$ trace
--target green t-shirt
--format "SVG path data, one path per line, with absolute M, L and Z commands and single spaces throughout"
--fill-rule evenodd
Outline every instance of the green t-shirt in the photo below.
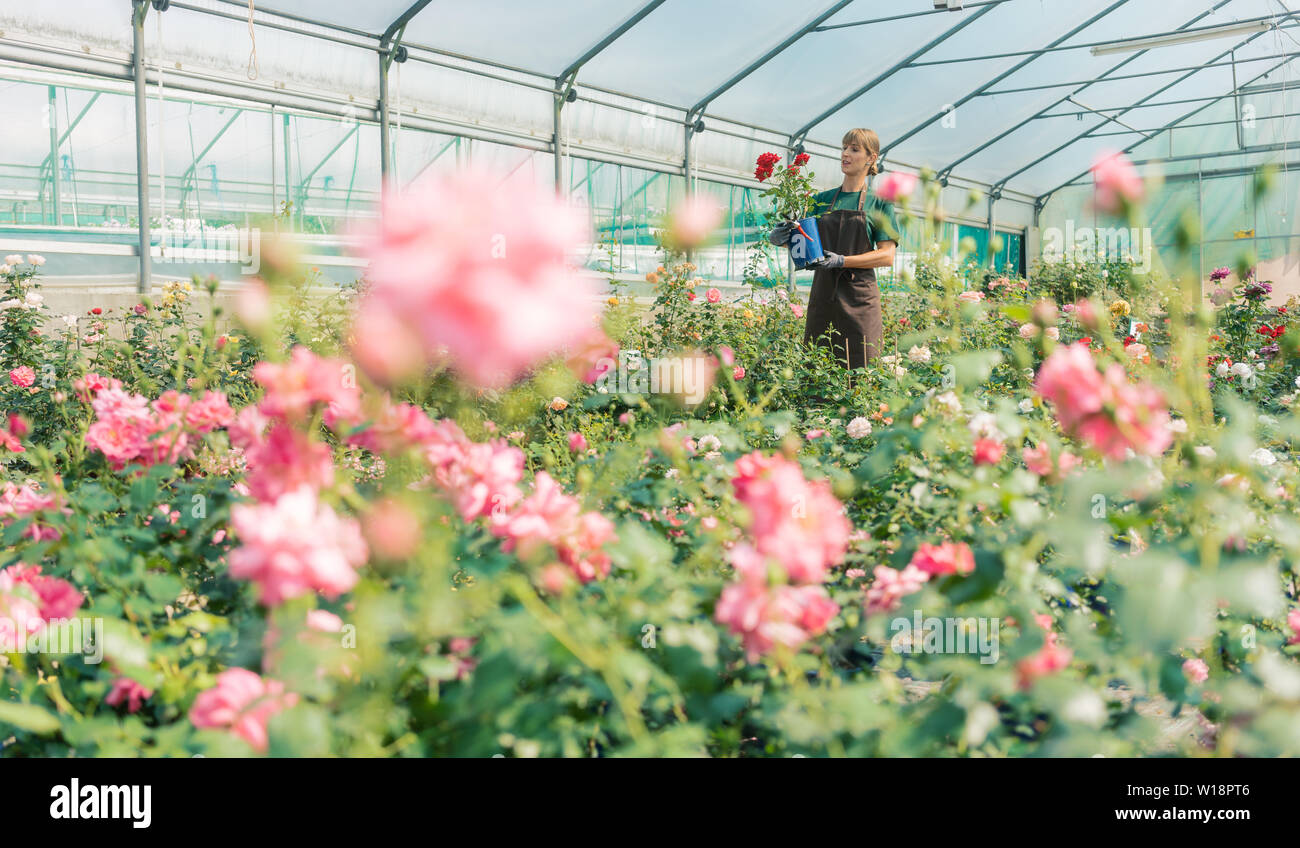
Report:
M 893 204 L 882 200 L 873 193 L 868 192 L 863 204 L 863 210 L 872 244 L 886 241 L 900 242 L 901 231 Z M 836 199 L 837 189 L 832 188 L 815 195 L 814 218 L 832 211 L 831 204 L 834 199 L 834 210 L 857 210 L 860 192 L 840 192 Z

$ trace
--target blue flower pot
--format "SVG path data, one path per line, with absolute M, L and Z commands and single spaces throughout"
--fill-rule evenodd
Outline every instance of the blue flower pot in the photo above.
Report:
M 824 255 L 817 226 L 817 219 L 812 217 L 802 219 L 798 223 L 803 230 L 803 234 L 797 230 L 792 234 L 789 246 L 790 254 L 794 261 L 796 268 L 804 269 L 811 263 L 821 259 Z M 804 233 L 808 234 L 806 239 Z

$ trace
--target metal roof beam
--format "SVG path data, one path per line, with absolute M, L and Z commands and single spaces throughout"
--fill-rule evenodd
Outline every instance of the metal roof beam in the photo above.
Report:
M 1213 103 L 1208 103 L 1193 110 L 1166 124 L 1153 138 L 1158 137 L 1161 133 L 1174 128 L 1180 123 L 1209 107 Z M 1067 186 L 1089 173 L 1092 168 L 1089 168 L 1038 197 L 1046 197 Z M 1244 83 L 1246 86 L 1266 76 L 1292 60 L 1287 59 Z M 1149 139 L 1145 139 L 1133 143 L 1124 148 L 1122 152 L 1127 153 L 1139 144 Z M 1238 91 L 1235 89 L 1220 96 L 1218 101 L 1235 95 Z M 1260 33 L 1250 38 L 1254 38 L 1264 33 Z
M 601 52 L 644 18 L 660 6 L 666 0 L 651 0 L 576 60 L 557 76 L 557 80 L 564 80 L 577 73 L 578 69 Z
M 1136 60 L 1149 51 L 1144 49 L 1110 67 L 1096 79 L 1066 95 L 1029 118 L 1024 120 L 983 143 L 947 165 L 939 171 L 940 177 L 947 177 L 957 166 L 1005 138 L 1035 119 L 1064 102 L 1070 97 L 1080 93 L 1093 84 L 1107 79 L 1111 73 Z M 1229 4 L 1233 0 L 1220 0 L 1212 8 L 1193 17 L 1175 31 L 1184 30 L 1220 8 Z
M 818 27 L 816 31 L 828 31 L 845 28 L 891 22 L 909 18 L 926 16 L 936 14 L 945 14 L 955 10 L 943 8 L 931 9 L 866 20 L 849 22 Z M 984 6 L 996 6 L 1009 0 L 984 0 L 984 2 L 965 3 L 963 10 L 969 10 Z
M 1132 164 L 1136 166 L 1169 162 L 1190 161 L 1228 156 L 1275 152 L 1281 150 L 1296 150 L 1296 143 L 1277 142 L 1268 144 L 1251 146 L 1235 149 L 1205 153 L 1187 154 L 1165 157 L 1156 157 L 1139 160 L 1132 160 Z
M 1249 63 L 1289 57 L 1296 55 L 1295 51 L 1288 53 L 1282 53 L 1251 57 L 1234 61 L 1215 62 L 1198 65 L 1182 66 L 1115 76 L 1107 79 L 1109 81 L 1145 78 L 1189 71 L 1200 71 L 1218 67 L 1234 67 Z M 1003 89 L 985 92 L 982 96 L 993 96 L 1038 91 L 1060 87 L 1085 85 L 1094 81 L 1088 80 L 1074 80 L 1010 89 Z
M 1039 51 L 1016 64 L 962 97 L 951 105 L 954 110 L 1031 63 L 1042 55 L 1044 51 Z M 1127 3 L 1129 0 L 1118 0 L 1112 4 L 1062 35 L 1049 44 L 1048 49 L 1058 46 Z M 916 125 L 895 139 L 881 151 L 881 160 L 885 159 L 888 152 L 949 113 L 946 108 L 925 121 Z
M 431 0 L 417 0 L 392 23 L 391 23 L 380 37 L 381 45 L 387 45 L 397 33 L 401 31 L 411 20 L 433 1 Z
M 791 144 L 803 141 L 811 129 L 855 100 L 863 94 L 906 67 L 914 60 L 943 42 L 994 9 L 995 6 L 990 5 L 981 8 L 903 59 L 898 62 L 857 90 L 817 116 L 790 136 Z
M 1101 41 L 1085 42 L 1068 45 L 1058 45 L 1036 50 L 1024 50 L 984 54 L 929 61 L 919 61 L 913 64 L 917 67 L 938 66 L 1021 56 L 1040 56 L 1044 54 L 1112 45 L 1116 43 L 1114 38 Z M 1128 41 L 1154 39 L 1174 35 L 1193 35 L 1210 30 L 1221 29 L 1225 24 L 1216 24 L 1205 27 L 1182 29 L 1152 33 L 1121 39 L 1119 41 Z M 1288 13 L 1284 15 L 1267 15 L 1233 21 L 1229 26 L 1244 25 L 1293 19 L 1298 13 Z
M 758 59 L 707 94 L 688 110 L 688 122 L 695 115 L 702 112 L 712 101 L 747 77 L 756 70 L 778 55 L 842 9 L 851 4 L 855 0 L 840 0 L 832 6 Z
M 1090 127 L 1084 132 L 1061 144 L 1011 173 L 998 182 L 1003 184 L 1086 137 L 1092 131 L 1138 107 L 1159 94 L 1195 75 L 1200 70 L 1195 70 L 1184 74 L 1110 117 Z M 1204 65 L 1209 66 L 1266 33 L 1258 32 L 1248 37 L 1228 50 L 1214 57 Z M 1203 106 L 1181 118 L 1185 118 L 1205 107 Z M 1262 78 L 1263 74 L 1251 80 Z

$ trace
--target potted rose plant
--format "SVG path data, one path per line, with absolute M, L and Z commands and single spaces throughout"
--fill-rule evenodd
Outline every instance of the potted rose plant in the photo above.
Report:
M 776 218 L 793 224 L 795 228 L 788 247 L 797 267 L 801 269 L 824 257 L 815 217 L 811 217 L 815 194 L 812 184 L 814 173 L 802 170 L 811 157 L 806 153 L 798 153 L 789 167 L 778 164 L 781 158 L 778 154 L 767 152 L 760 155 L 756 162 L 755 177 L 761 182 L 772 181 L 760 197 L 772 199 Z

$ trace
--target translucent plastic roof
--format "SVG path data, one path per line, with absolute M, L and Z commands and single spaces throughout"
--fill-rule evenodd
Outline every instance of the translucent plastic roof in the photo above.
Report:
M 549 131 L 551 90 L 576 66 L 576 86 L 615 100 L 644 130 L 617 126 L 611 114 L 574 106 L 573 136 L 607 139 L 608 148 L 681 163 L 681 121 L 687 113 L 704 117 L 706 131 L 696 149 L 711 154 L 710 138 L 727 125 L 770 131 L 791 144 L 803 140 L 836 148 L 845 129 L 862 125 L 877 130 L 889 161 L 920 167 L 1039 198 L 1078 178 L 1100 149 L 1169 146 L 1167 127 L 1196 117 L 1241 87 L 1295 79 L 1291 58 L 1300 53 L 1300 15 L 1278 0 L 966 0 L 963 10 L 935 10 L 935 0 L 706 0 L 461 0 L 256 0 L 258 21 L 278 19 L 300 27 L 296 34 L 262 28 L 257 43 L 266 61 L 284 69 L 284 91 L 313 78 L 322 87 L 374 98 L 374 51 L 385 35 L 459 65 L 452 71 L 410 61 L 391 97 L 423 114 L 444 114 L 546 140 Z M 167 14 L 165 56 L 235 72 L 247 62 L 247 0 L 177 0 Z M 75 7 L 77 20 L 93 21 L 98 8 L 120 25 L 122 1 L 62 0 L 62 27 Z M 1295 136 L 1289 119 L 1269 126 L 1267 143 Z M 1166 43 L 1118 52 L 1116 42 L 1152 37 Z M 23 4 L 22 17 L 42 18 L 45 4 Z M 657 110 L 645 121 L 635 115 L 636 103 L 653 104 Z M 351 46 L 311 38 L 332 30 Z

